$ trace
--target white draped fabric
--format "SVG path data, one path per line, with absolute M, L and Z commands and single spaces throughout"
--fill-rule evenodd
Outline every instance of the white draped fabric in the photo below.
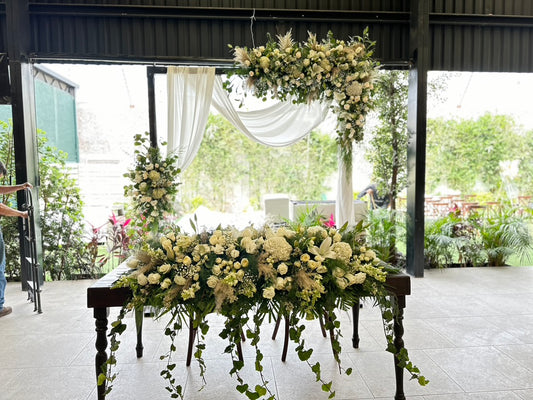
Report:
M 351 225 L 353 225 L 355 220 L 354 209 L 354 205 L 352 175 L 352 171 L 347 171 L 341 156 L 339 154 L 338 171 L 338 176 L 337 197 L 335 205 L 336 224 L 338 228 L 342 227 L 347 222 Z
M 273 147 L 283 147 L 299 141 L 326 118 L 329 106 L 318 102 L 313 102 L 309 105 L 305 104 L 294 105 L 289 101 L 277 103 L 268 107 L 252 111 L 242 111 L 236 110 L 222 85 L 222 79 L 219 75 L 215 77 L 216 82 L 213 94 L 213 107 L 243 133 L 253 140 L 262 144 Z
M 215 68 L 209 67 L 167 67 L 168 118 L 168 152 L 175 152 L 179 155 L 178 160 L 178 166 L 182 169 L 186 169 L 193 161 L 199 149 L 203 136 L 209 113 L 215 75 Z
M 179 165 L 183 170 L 190 165 L 197 153 L 204 133 L 211 104 L 238 129 L 253 140 L 272 147 L 282 147 L 296 142 L 305 136 L 325 119 L 330 105 L 314 101 L 310 105 L 303 104 L 295 105 L 288 101 L 280 102 L 257 111 L 242 111 L 235 109 L 222 85 L 222 78 L 215 75 L 215 67 L 167 67 L 168 116 L 168 152 L 176 151 L 179 156 Z M 345 173 L 344 165 L 339 162 L 338 198 L 336 204 L 336 221 L 339 228 L 347 221 L 351 223 L 354 219 L 352 182 L 351 173 Z

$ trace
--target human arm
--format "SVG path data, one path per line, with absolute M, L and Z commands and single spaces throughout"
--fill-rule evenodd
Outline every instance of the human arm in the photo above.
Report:
M 10 194 L 27 188 L 31 189 L 33 186 L 28 182 L 22 184 L 10 186 L 0 186 L 0 194 Z
M 19 217 L 24 218 L 28 218 L 28 212 L 26 211 L 20 211 L 12 208 L 2 203 L 0 203 L 0 216 Z

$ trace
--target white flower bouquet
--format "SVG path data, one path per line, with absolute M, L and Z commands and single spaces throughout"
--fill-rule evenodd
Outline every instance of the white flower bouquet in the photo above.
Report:
M 230 341 L 226 351 L 233 354 L 233 367 L 231 371 L 238 381 L 237 390 L 251 398 L 274 397 L 262 375 L 261 361 L 263 357 L 259 348 L 260 328 L 265 318 L 284 316 L 290 320 L 291 339 L 297 343 L 296 350 L 300 359 L 308 364 L 325 391 L 334 396 L 330 382 L 323 382 L 320 376 L 320 363 L 310 364 L 312 349 L 306 349 L 301 334 L 304 328 L 302 321 L 326 316 L 326 328 L 333 334 L 331 340 L 336 360 L 340 363 L 340 344 L 337 339 L 340 332 L 340 322 L 336 319 L 335 309 L 345 310 L 357 303 L 360 297 L 372 296 L 383 309 L 385 331 L 389 343 L 388 350 L 397 354 L 393 343 L 392 320 L 395 311 L 385 284 L 388 266 L 378 259 L 373 251 L 364 245 L 361 225 L 349 232 L 328 227 L 295 225 L 275 229 L 267 226 L 260 229 L 250 227 L 241 231 L 229 228 L 189 235 L 168 227 L 156 238 L 146 239 L 137 255 L 129 260 L 128 264 L 132 269 L 131 273 L 121 279 L 117 286 L 131 288 L 132 298 L 125 310 L 153 306 L 162 314 L 172 315 L 165 332 L 173 339 L 186 322 L 191 321 L 202 335 L 195 354 L 200 364 L 202 376 L 204 366 L 201 354 L 205 346 L 203 339 L 209 328 L 206 317 L 213 311 L 225 316 L 225 325 L 219 335 Z M 246 334 L 256 351 L 256 368 L 264 384 L 251 389 L 238 374 L 244 363 L 235 353 L 236 345 L 241 342 L 243 331 L 247 325 Z M 182 385 L 176 385 L 171 372 L 175 366 L 170 357 L 176 348 L 172 343 L 170 352 L 165 356 L 169 363 L 161 375 L 167 378 L 168 390 L 176 396 L 182 397 Z M 400 355 L 407 370 L 423 384 L 425 380 L 408 360 L 407 352 Z M 113 325 L 116 332 L 123 331 L 121 319 Z
M 138 221 L 144 228 L 150 231 L 156 231 L 166 215 L 171 214 L 173 210 L 174 201 L 179 183 L 175 182 L 181 170 L 177 166 L 177 156 L 173 154 L 169 155 L 165 158 L 162 156 L 159 148 L 150 146 L 148 132 L 144 135 L 138 134 L 133 138 L 136 148 L 134 152 L 135 158 L 135 164 L 133 169 L 123 175 L 132 181 L 124 187 L 125 195 L 131 197 L 133 204 L 134 211 L 137 215 L 134 221 Z

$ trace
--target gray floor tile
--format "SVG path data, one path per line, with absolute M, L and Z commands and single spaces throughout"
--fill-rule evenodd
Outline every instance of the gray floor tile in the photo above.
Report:
M 424 278 L 412 278 L 412 295 L 407 298 L 404 339 L 412 361 L 431 382 L 422 388 L 405 376 L 405 390 L 408 400 L 533 400 L 533 305 L 533 267 L 504 267 L 437 270 L 426 270 Z M 25 293 L 20 290 L 20 283 L 8 283 L 7 304 L 14 307 L 14 313 L 0 320 L 0 331 L 5 348 L 0 354 L 3 381 L 7 389 L 0 395 L 1 400 L 31 400 L 35 399 L 80 400 L 96 399 L 94 365 L 95 326 L 92 311 L 86 308 L 86 289 L 93 281 L 47 282 L 42 292 L 43 314 L 34 313 Z M 360 313 L 360 349 L 352 348 L 351 313 L 338 312 L 342 327 L 343 367 L 354 367 L 352 376 L 339 375 L 331 354 L 329 339 L 322 337 L 317 321 L 306 322 L 305 341 L 315 349 L 313 359 L 321 362 L 324 379 L 333 380 L 338 400 L 393 399 L 395 385 L 392 355 L 384 351 L 385 343 L 379 310 L 367 302 Z M 119 375 L 109 399 L 151 400 L 169 398 L 160 375 L 162 365 L 159 356 L 168 352 L 168 340 L 162 333 L 167 319 L 156 321 L 144 318 L 144 358 L 137 359 L 134 348 L 136 341 L 133 316 L 129 314 L 126 319 L 128 330 L 122 335 L 117 368 Z M 231 360 L 224 350 L 226 343 L 217 336 L 223 322 L 220 317 L 214 316 L 209 318 L 212 328 L 206 338 L 204 358 L 208 368 L 206 373 L 207 385 L 200 393 L 201 381 L 196 363 L 186 369 L 185 361 L 188 339 L 186 330 L 179 334 L 176 342 L 178 349 L 175 355 L 177 380 L 182 383 L 188 400 L 234 400 L 246 398 L 235 391 L 236 380 L 227 373 Z M 264 355 L 265 376 L 278 400 L 327 399 L 327 394 L 321 391 L 307 365 L 300 363 L 290 350 L 286 363 L 280 361 L 283 342 L 283 330 L 274 341 L 270 338 L 274 324 L 265 322 L 262 331 L 261 349 Z M 258 378 L 252 362 L 247 362 L 242 372 L 244 378 L 255 384 Z M 247 360 L 254 356 L 254 349 L 246 342 L 242 349 Z M 118 309 L 111 309 L 109 323 L 115 318 Z M 29 381 L 40 390 L 28 390 Z

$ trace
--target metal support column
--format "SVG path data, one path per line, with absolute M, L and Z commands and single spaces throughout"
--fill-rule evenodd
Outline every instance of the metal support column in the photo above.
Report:
M 427 76 L 429 61 L 428 45 L 429 41 L 429 3 L 425 0 L 411 0 L 410 43 L 410 61 L 408 103 L 408 126 L 409 138 L 407 162 L 408 177 L 407 198 L 407 272 L 416 277 L 423 277 L 424 273 L 424 203 L 425 181 L 426 141 L 427 87 Z
M 15 156 L 16 183 L 31 182 L 34 186 L 34 199 L 38 198 L 39 175 L 38 170 L 38 152 L 36 130 L 35 101 L 34 96 L 34 84 L 32 68 L 27 56 L 30 42 L 29 0 L 6 0 L 6 10 L 7 44 L 9 63 L 11 94 L 12 116 Z M 35 232 L 37 247 L 37 257 L 42 261 L 42 245 L 40 223 L 39 202 L 35 201 Z M 22 263 L 29 252 L 23 238 L 23 225 L 21 220 L 19 224 L 20 240 L 20 252 Z M 24 202 L 24 192 L 18 191 L 17 198 L 19 208 Z M 27 290 L 26 282 L 30 277 L 25 275 L 23 267 L 23 273 L 21 277 L 23 290 Z M 40 279 L 43 280 L 42 269 Z

